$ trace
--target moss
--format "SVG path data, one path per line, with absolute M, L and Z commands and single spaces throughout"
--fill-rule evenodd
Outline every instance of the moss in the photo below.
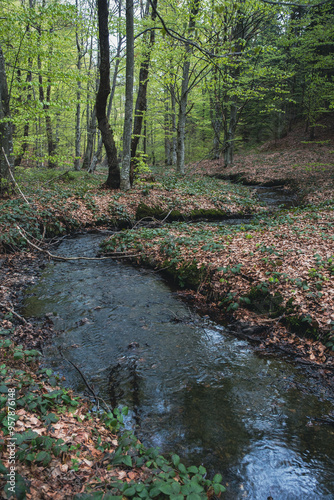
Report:
M 140 203 L 137 208 L 136 213 L 136 220 L 140 220 L 148 217 L 152 217 L 156 219 L 161 220 L 165 219 L 169 221 L 175 221 L 184 220 L 185 218 L 180 211 L 177 210 L 167 211 L 157 206 L 152 206 L 154 207 L 149 206 L 144 203 Z
M 179 268 L 177 263 L 166 260 L 162 263 L 161 268 L 165 276 L 170 279 L 178 286 L 182 288 L 187 287 L 193 289 L 197 289 L 199 285 L 203 282 L 205 275 L 206 271 L 204 265 L 198 268 L 195 260 L 191 263 L 182 264 Z
M 276 292 L 273 296 L 266 287 L 253 287 L 248 294 L 243 297 L 249 299 L 250 303 L 245 303 L 245 306 L 251 310 L 261 314 L 267 314 L 269 317 L 274 318 L 279 316 L 283 314 L 286 310 L 284 306 L 282 306 L 283 300 L 281 293 Z
M 140 203 L 137 208 L 136 213 L 136 220 L 139 220 L 148 217 L 154 217 L 158 219 L 162 219 L 163 218 L 164 210 L 159 207 L 155 206 L 151 207 L 147 205 L 144 203 Z
M 319 333 L 317 327 L 312 325 L 312 321 L 308 318 L 304 316 L 300 315 L 301 316 L 295 315 L 291 315 L 284 318 L 283 322 L 290 330 L 298 335 L 318 340 L 319 338 Z
M 195 209 L 191 211 L 189 216 L 191 220 L 205 219 L 209 220 L 213 220 L 220 219 L 226 217 L 227 213 L 223 211 L 218 209 Z

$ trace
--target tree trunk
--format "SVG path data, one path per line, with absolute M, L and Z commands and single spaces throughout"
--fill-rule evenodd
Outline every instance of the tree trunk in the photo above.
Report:
M 183 67 L 182 81 L 179 108 L 177 135 L 177 160 L 176 169 L 177 173 L 184 175 L 185 147 L 185 136 L 186 116 L 189 82 L 190 58 L 192 51 L 192 46 L 186 42 L 185 44 L 186 58 Z M 188 28 L 189 30 L 189 38 L 191 38 L 195 25 L 195 20 L 199 10 L 199 0 L 195 0 L 191 8 Z
M 87 130 L 87 142 L 82 168 L 91 172 L 91 171 L 90 167 L 93 153 L 93 149 L 94 137 L 96 129 L 96 107 L 94 106 Z
M 236 102 L 232 102 L 231 106 L 228 131 L 227 132 L 224 148 L 224 153 L 225 167 L 233 166 L 234 158 L 234 149 L 235 135 L 237 119 L 237 109 Z
M 113 81 L 110 95 L 108 105 L 107 115 L 108 121 L 110 118 L 111 110 L 116 87 L 118 71 L 120 62 L 120 57 L 123 39 L 122 37 L 119 37 L 116 55 L 116 61 L 113 76 Z M 102 137 L 99 137 L 97 149 L 90 161 L 90 165 L 88 169 L 90 173 L 94 172 L 97 164 L 101 156 L 103 143 L 102 141 Z M 94 138 L 94 134 L 92 137 Z M 121 1 L 120 4 L 121 7 Z
M 77 85 L 77 96 L 76 117 L 75 140 L 75 155 L 74 168 L 76 171 L 80 171 L 80 152 L 81 132 L 81 125 L 80 121 L 81 115 L 81 107 L 80 103 L 81 95 L 81 82 L 82 81 L 78 80 Z M 80 71 L 81 65 L 81 57 L 78 53 L 78 58 L 77 65 L 78 71 Z
M 172 90 L 171 93 L 171 111 L 172 133 L 172 165 L 176 165 L 177 161 L 177 135 L 176 114 L 176 102 L 174 90 Z
M 106 107 L 108 96 L 110 93 L 110 70 L 109 53 L 110 55 L 109 44 L 108 17 L 108 0 L 97 0 L 98 12 L 99 35 L 100 53 L 101 57 L 100 62 L 100 83 L 96 98 L 96 114 L 98 122 L 98 126 L 101 132 L 102 140 L 106 150 L 108 162 L 108 167 L 109 171 L 106 185 L 112 189 L 118 189 L 120 186 L 120 172 L 118 164 L 117 151 L 116 145 L 114 139 L 113 132 L 109 124 L 106 112 Z
M 8 91 L 4 57 L 1 45 L 0 47 L 0 195 L 4 195 L 4 192 L 8 191 L 8 187 L 12 182 L 8 169 L 8 166 L 1 148 L 3 148 L 11 166 L 13 165 L 12 160 L 12 127 L 10 117 L 9 96 Z
M 77 97 L 76 116 L 75 139 L 75 154 L 74 169 L 79 172 L 80 168 L 80 153 L 81 131 L 81 125 L 80 121 L 81 117 L 81 107 L 80 103 L 81 97 L 81 82 L 82 81 L 78 80 L 77 85 Z M 78 52 L 77 67 L 79 74 L 81 67 L 81 57 L 82 57 L 80 52 Z
M 53 158 L 55 154 L 56 144 L 53 139 L 53 134 L 51 118 L 48 111 L 50 103 L 51 95 L 51 80 L 48 76 L 47 84 L 46 99 L 45 98 L 43 83 L 43 78 L 41 72 L 41 60 L 39 54 L 37 60 L 38 61 L 39 77 L 38 75 L 39 85 L 39 98 L 44 110 L 45 115 L 46 133 L 48 149 L 48 167 L 53 168 L 57 166 Z M 41 34 L 41 29 L 39 26 L 37 30 L 40 36 Z
M 212 159 L 219 159 L 220 155 L 221 139 L 221 134 L 223 127 L 222 119 L 221 114 L 221 107 L 219 101 L 219 97 L 215 94 L 214 98 L 210 97 L 210 112 L 211 122 L 214 134 L 213 140 L 213 144 Z
M 126 190 L 130 189 L 130 174 L 131 152 L 132 117 L 133 109 L 133 95 L 134 73 L 134 30 L 133 7 L 133 0 L 126 0 L 126 78 L 125 101 L 124 130 L 123 128 L 123 145 L 122 162 L 120 186 L 122 190 Z
M 171 150 L 171 126 L 169 109 L 168 102 L 167 98 L 166 97 L 165 104 L 164 122 L 165 142 L 165 165 L 169 167 L 172 163 Z
M 133 180 L 134 160 L 136 156 L 137 149 L 141 135 L 142 126 L 147 108 L 147 89 L 149 77 L 149 70 L 151 54 L 155 41 L 155 32 L 152 28 L 146 50 L 146 55 L 140 66 L 139 79 L 139 84 L 135 108 L 134 121 L 131 145 L 131 156 L 132 160 L 130 180 L 132 185 Z M 153 6 L 151 18 L 153 22 L 156 18 L 156 14 L 157 0 L 153 0 L 151 5 Z

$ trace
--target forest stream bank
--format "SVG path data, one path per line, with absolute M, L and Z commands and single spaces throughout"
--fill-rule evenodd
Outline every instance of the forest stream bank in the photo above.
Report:
M 229 324 L 239 337 L 253 337 L 263 353 L 269 353 L 272 349 L 289 354 L 307 370 L 321 393 L 321 385 L 329 396 L 333 388 L 333 357 L 331 347 L 333 339 L 332 275 L 333 271 L 333 229 L 332 206 L 328 198 L 317 204 L 273 211 L 257 199 L 254 189 L 225 181 L 194 176 L 190 179 L 170 176 L 161 181 L 144 180 L 127 194 L 100 190 L 101 177 L 92 178 L 80 173 L 56 179 L 45 187 L 45 178 L 33 183 L 22 174 L 21 185 L 28 197 L 30 206 L 18 197 L 3 201 L 1 215 L 1 244 L 6 253 L 1 255 L 1 334 L 4 343 L 1 352 L 3 378 L 11 385 L 21 385 L 20 391 L 33 387 L 32 392 L 46 394 L 51 391 L 50 384 L 35 378 L 36 365 L 30 370 L 29 363 L 37 363 L 36 356 L 22 352 L 41 348 L 47 336 L 53 337 L 52 317 L 46 317 L 43 326 L 26 321 L 19 311 L 23 288 L 36 281 L 48 258 L 46 251 L 57 255 L 57 246 L 51 245 L 68 233 L 80 229 L 85 231 L 98 227 L 110 230 L 116 226 L 129 228 L 114 232 L 103 245 L 103 251 L 114 260 L 123 260 L 142 266 L 149 266 L 166 273 L 182 291 L 182 295 L 204 314 Z M 101 461 L 106 452 L 94 430 L 94 422 L 89 426 L 90 411 L 82 400 L 87 416 L 80 412 L 79 418 L 70 415 L 64 405 L 66 394 L 62 392 L 57 395 L 55 406 L 49 406 L 59 419 L 58 436 L 67 436 L 65 442 L 70 443 L 73 433 L 79 434 L 88 429 L 85 443 L 86 447 L 78 468 L 72 460 L 78 460 L 75 441 L 70 444 L 65 462 L 53 455 L 52 468 L 36 461 L 38 445 L 30 462 L 24 459 L 17 470 L 31 481 L 32 498 L 72 498 L 75 492 L 83 491 L 92 479 L 92 462 L 98 464 L 95 480 L 110 483 L 110 477 Z M 125 486 L 144 477 L 153 477 L 146 469 L 127 467 L 125 462 L 112 470 Z M 24 403 L 18 415 L 23 429 L 40 429 L 41 414 L 31 412 Z M 152 213 L 136 217 L 139 206 L 152 208 Z M 117 436 L 113 435 L 108 445 L 110 451 L 117 446 Z M 18 380 L 16 370 L 29 374 L 23 383 Z M 224 220 L 208 222 L 202 219 L 211 214 Z M 101 421 L 100 436 L 111 431 Z M 175 220 L 167 225 L 165 219 L 174 211 Z M 34 252 L 28 240 L 43 251 Z M 182 214 L 195 222 L 182 222 Z M 243 222 L 233 225 L 234 216 Z M 73 477 L 77 482 L 73 490 Z M 17 344 L 24 346 L 17 351 Z

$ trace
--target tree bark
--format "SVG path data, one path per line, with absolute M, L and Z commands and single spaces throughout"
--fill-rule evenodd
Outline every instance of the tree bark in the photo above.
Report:
M 76 114 L 75 137 L 75 152 L 74 169 L 79 172 L 80 168 L 80 153 L 81 131 L 81 125 L 80 121 L 81 117 L 81 82 L 80 77 L 81 65 L 81 61 L 83 54 L 80 45 L 79 39 L 78 28 L 76 30 L 77 60 L 78 77 L 77 86 L 77 96 Z M 77 14 L 78 16 L 78 1 L 76 0 L 76 4 Z
M 48 167 L 53 168 L 57 166 L 53 158 L 55 154 L 56 148 L 56 143 L 53 139 L 52 121 L 48 111 L 49 111 L 50 102 L 51 96 L 51 80 L 50 75 L 47 80 L 46 96 L 45 100 L 45 96 L 43 84 L 43 79 L 41 71 L 42 65 L 40 56 L 39 54 L 37 58 L 37 62 L 39 73 L 38 77 L 39 85 L 39 98 L 44 110 L 45 117 L 46 133 L 48 149 Z M 39 37 L 41 37 L 41 27 L 38 25 L 37 30 Z
M 165 141 L 165 165 L 169 167 L 172 163 L 171 150 L 171 125 L 169 109 L 168 102 L 168 96 L 165 101 L 164 125 Z
M 90 167 L 93 153 L 93 148 L 94 136 L 96 129 L 96 109 L 95 104 L 90 118 L 88 127 L 87 128 L 87 143 L 85 151 L 84 160 L 83 159 L 82 169 L 87 170 L 91 173 L 91 171 Z
M 130 189 L 130 174 L 131 152 L 132 117 L 133 109 L 133 96 L 134 74 L 134 30 L 133 7 L 133 0 L 126 0 L 126 81 L 125 104 L 124 126 L 123 133 L 123 145 L 122 162 L 120 186 L 122 190 L 126 190 Z
M 147 89 L 149 77 L 149 71 L 151 55 L 155 40 L 155 31 L 151 29 L 146 49 L 145 57 L 140 66 L 139 79 L 139 85 L 135 107 L 133 131 L 131 145 L 131 159 L 132 157 L 130 180 L 132 185 L 134 174 L 134 160 L 136 156 L 137 149 L 141 135 L 142 126 L 147 108 Z M 156 14 L 157 0 L 152 0 L 153 7 L 151 17 L 153 22 L 156 18 Z
M 8 185 L 12 183 L 6 160 L 1 149 L 3 148 L 12 168 L 13 165 L 12 158 L 12 125 L 10 119 L 10 115 L 9 98 L 4 58 L 1 45 L 0 48 L 0 195 L 3 195 L 4 192 L 8 190 Z
M 234 149 L 235 135 L 237 120 L 237 106 L 234 100 L 231 105 L 230 113 L 229 124 L 225 140 L 224 151 L 224 155 L 225 167 L 233 166 L 234 158 Z
M 106 113 L 106 107 L 108 96 L 110 93 L 110 66 L 109 57 L 110 53 L 109 46 L 108 15 L 108 4 L 107 0 L 97 0 L 98 12 L 99 37 L 100 51 L 100 80 L 99 87 L 96 98 L 96 114 L 98 122 L 98 126 L 101 132 L 103 143 L 105 147 L 108 161 L 108 167 L 109 171 L 106 186 L 112 189 L 118 189 L 120 186 L 120 172 L 118 164 L 117 151 L 112 129 L 110 127 Z
M 185 44 L 186 58 L 183 67 L 181 91 L 179 106 L 179 110 L 177 134 L 177 160 L 176 169 L 177 173 L 184 175 L 185 171 L 184 169 L 185 155 L 185 137 L 186 115 L 188 95 L 189 83 L 190 59 L 192 52 L 192 45 L 187 42 Z M 192 33 L 195 27 L 195 23 L 196 17 L 199 11 L 199 4 L 200 0 L 195 0 L 191 8 L 188 27 L 189 31 L 189 38 L 192 38 Z

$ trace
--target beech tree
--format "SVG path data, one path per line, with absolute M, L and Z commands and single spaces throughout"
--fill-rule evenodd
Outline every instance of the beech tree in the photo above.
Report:
M 123 133 L 123 147 L 122 162 L 120 186 L 122 190 L 128 190 L 130 187 L 130 174 L 131 152 L 132 115 L 133 113 L 133 94 L 134 72 L 134 15 L 133 0 L 126 0 L 126 78 L 125 101 L 124 126 Z
M 100 55 L 100 65 L 99 72 L 100 76 L 99 87 L 96 98 L 96 115 L 104 146 L 106 151 L 108 163 L 108 177 L 105 185 L 115 190 L 120 187 L 120 171 L 118 163 L 117 150 L 112 129 L 109 124 L 106 112 L 107 99 L 110 92 L 110 59 L 108 20 L 109 15 L 108 4 L 107 0 L 97 0 L 98 12 L 99 39 Z
M 8 89 L 4 58 L 1 45 L 0 46 L 0 195 L 1 195 L 8 190 L 8 185 L 12 183 L 7 162 L 6 157 L 12 167 L 12 130 L 10 113 Z

